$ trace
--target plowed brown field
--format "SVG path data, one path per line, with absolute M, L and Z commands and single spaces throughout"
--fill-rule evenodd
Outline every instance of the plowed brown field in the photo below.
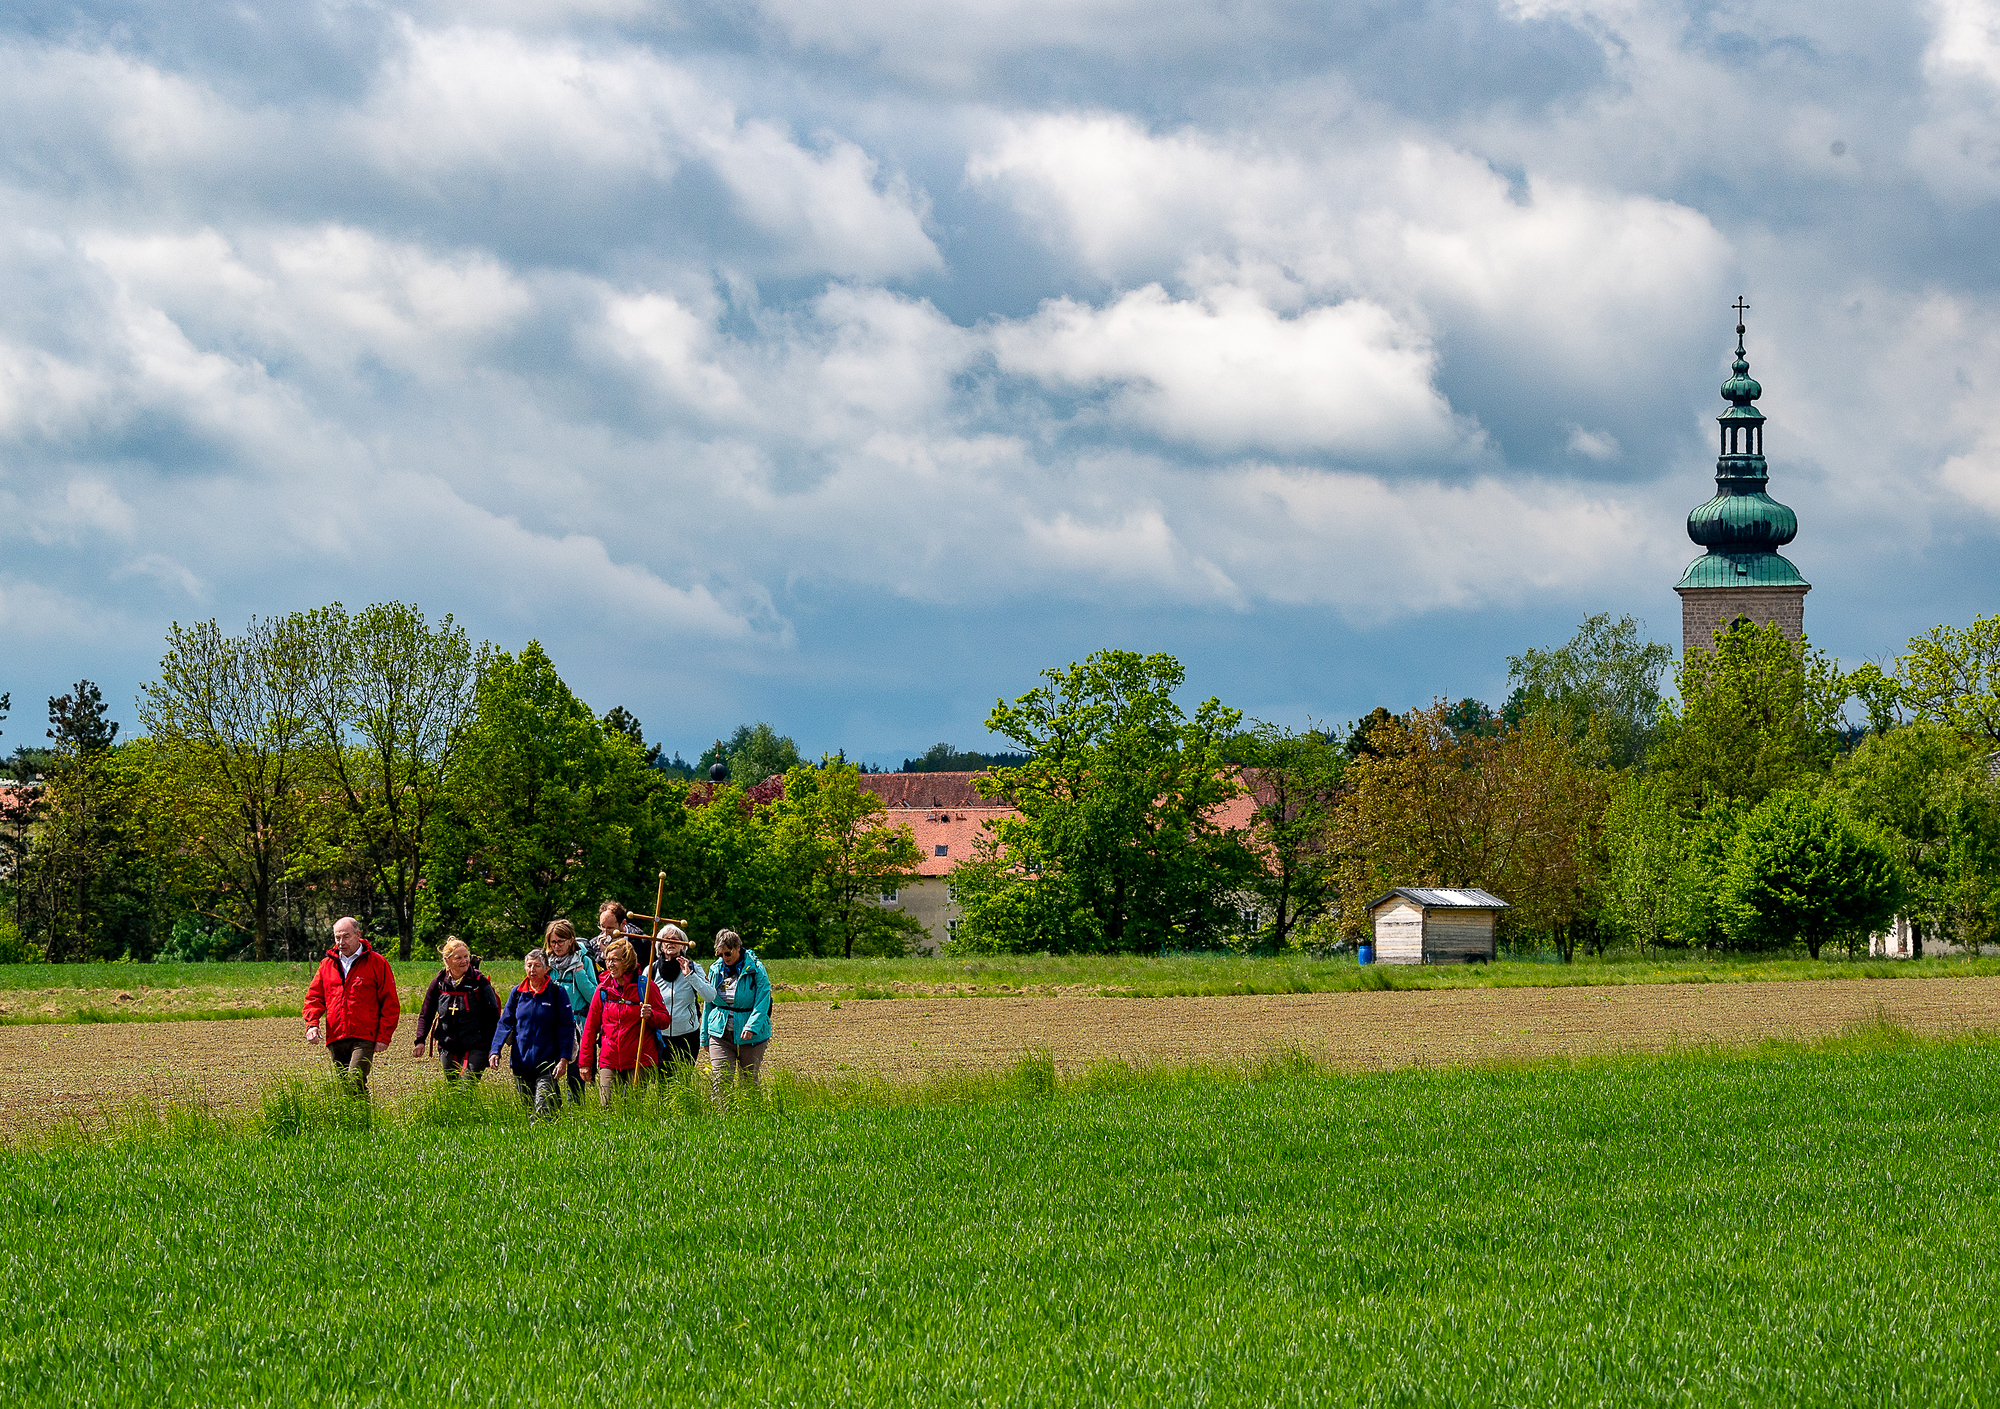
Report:
M 1287 1048 L 1304 1049 L 1337 1068 L 1365 1069 L 1750 1043 L 1769 1038 L 1812 1038 L 1883 1018 L 1927 1034 L 2000 1029 L 2000 978 L 1366 992 L 1208 998 L 997 998 L 780 1004 L 770 1064 L 806 1076 L 877 1075 L 900 1081 L 943 1072 L 1009 1067 L 1031 1048 L 1047 1048 L 1065 1070 L 1112 1058 L 1138 1064 L 1196 1061 L 1236 1064 Z M 92 1120 L 138 1096 L 168 1102 L 197 1093 L 221 1107 L 249 1105 L 269 1078 L 318 1071 L 326 1062 L 321 1049 L 305 1046 L 296 1019 L 0 1027 L 0 1130 L 21 1131 L 74 1115 Z M 375 1088 L 392 1095 L 435 1077 L 400 1044 L 378 1060 Z

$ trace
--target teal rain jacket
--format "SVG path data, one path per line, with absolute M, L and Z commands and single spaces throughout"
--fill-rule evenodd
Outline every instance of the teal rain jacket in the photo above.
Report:
M 708 979 L 716 991 L 708 1006 L 704 1028 L 705 1038 L 727 1038 L 743 1045 L 754 1045 L 768 1040 L 770 1035 L 771 988 L 767 973 L 753 951 L 745 949 L 732 991 L 725 967 L 719 959 L 708 970 Z
M 575 1029 L 580 1032 L 588 1012 L 599 978 L 598 970 L 580 943 L 572 956 L 581 961 L 568 978 L 554 971 L 555 961 L 551 955 L 552 982 L 561 987 L 569 998 Z

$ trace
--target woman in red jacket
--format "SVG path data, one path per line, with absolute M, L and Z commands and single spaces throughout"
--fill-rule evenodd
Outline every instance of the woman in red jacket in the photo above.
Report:
M 395 976 L 390 963 L 363 938 L 357 920 L 345 916 L 334 924 L 335 947 L 329 949 L 308 989 L 303 1011 L 308 1043 L 321 1043 L 323 1019 L 325 1044 L 338 1073 L 358 1095 L 366 1097 L 368 1076 L 376 1053 L 387 1050 L 401 1015 Z
M 641 1017 L 642 996 L 637 977 L 638 960 L 634 945 L 622 938 L 614 938 L 604 945 L 607 971 L 594 992 L 578 1050 L 578 1063 L 587 1081 L 595 1074 L 601 1106 L 610 1106 L 614 1088 L 626 1085 L 658 1066 L 658 1046 L 653 1034 L 665 1029 L 670 1017 L 662 991 L 649 977 L 645 979 L 643 1024 Z

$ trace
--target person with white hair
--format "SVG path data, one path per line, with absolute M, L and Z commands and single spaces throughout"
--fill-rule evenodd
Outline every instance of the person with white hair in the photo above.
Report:
M 692 1065 L 701 1048 L 702 1004 L 713 1000 L 716 992 L 703 971 L 689 953 L 690 941 L 682 927 L 668 922 L 659 928 L 651 977 L 667 1001 L 669 1018 L 660 1031 L 661 1055 L 665 1066 Z
M 333 941 L 308 988 L 303 1010 L 306 1042 L 314 1045 L 323 1041 L 337 1073 L 353 1093 L 364 1098 L 375 1055 L 388 1050 L 401 1014 L 395 974 L 388 960 L 367 942 L 355 917 L 348 916 L 335 921 Z

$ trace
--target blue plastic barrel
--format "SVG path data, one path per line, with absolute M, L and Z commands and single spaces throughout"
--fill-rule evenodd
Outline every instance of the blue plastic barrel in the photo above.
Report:
M 1374 949 L 1372 943 L 1362 943 L 1357 946 L 1358 961 L 1360 965 L 1371 965 L 1374 961 Z

